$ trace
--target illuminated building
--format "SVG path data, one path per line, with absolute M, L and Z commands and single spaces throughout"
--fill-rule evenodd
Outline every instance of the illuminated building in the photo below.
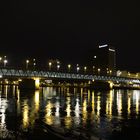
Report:
M 113 47 L 109 45 L 102 45 L 97 47 L 93 50 L 90 50 L 87 54 L 86 58 L 86 62 L 88 62 L 88 66 L 90 66 L 90 70 L 91 68 L 93 71 L 93 73 L 101 75 L 116 75 L 116 52 L 114 48 L 115 47 Z

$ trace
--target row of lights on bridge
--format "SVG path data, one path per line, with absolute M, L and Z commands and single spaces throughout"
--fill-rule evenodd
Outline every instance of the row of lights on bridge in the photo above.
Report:
M 5 68 L 8 62 L 7 57 L 8 56 L 3 56 L 5 57 L 0 57 L 0 63 L 3 63 L 3 65 Z M 31 60 L 27 59 L 26 62 L 26 69 L 30 68 L 29 67 L 30 62 L 31 64 Z M 48 62 L 49 70 L 52 70 L 53 63 L 50 61 Z M 60 61 L 55 62 L 57 63 L 56 67 L 58 72 L 60 69 Z M 71 63 L 70 65 L 69 63 L 67 66 L 69 73 L 71 71 L 72 67 Z M 35 69 L 36 65 L 36 59 L 34 59 L 33 58 L 32 63 Z M 80 67 L 78 63 L 76 66 L 76 71 L 79 72 L 81 68 Z M 112 74 L 112 70 L 109 70 L 107 67 L 107 72 L 108 74 Z M 87 66 L 84 66 L 83 69 L 85 73 L 87 70 Z M 100 74 L 101 70 L 102 69 L 98 68 L 97 69 L 98 74 Z M 93 66 L 93 70 L 95 70 L 95 66 Z
M 5 57 L 0 57 L 0 63 L 1 65 L 2 63 L 5 68 L 8 62 L 7 57 L 8 56 L 3 56 Z

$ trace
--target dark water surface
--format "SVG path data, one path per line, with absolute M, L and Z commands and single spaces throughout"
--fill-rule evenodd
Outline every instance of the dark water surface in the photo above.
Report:
M 50 139 L 55 137 L 48 133 L 46 127 L 45 129 L 45 124 L 47 124 L 61 130 L 63 127 L 63 130 L 73 130 L 77 133 L 80 132 L 85 133 L 91 136 L 95 136 L 101 139 L 113 140 L 126 139 L 140 140 L 140 90 L 119 90 L 101 91 L 97 91 L 80 88 L 54 88 L 50 87 L 42 88 L 36 91 L 19 91 L 15 86 L 9 87 L 11 86 L 1 86 L 0 89 L 0 139 Z

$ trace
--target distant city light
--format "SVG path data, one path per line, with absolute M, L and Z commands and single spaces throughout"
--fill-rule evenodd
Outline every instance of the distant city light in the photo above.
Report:
M 110 49 L 109 47 L 109 51 L 115 52 L 115 50 L 114 49 Z
M 104 45 L 100 45 L 99 48 L 107 47 L 109 45 L 106 44 Z

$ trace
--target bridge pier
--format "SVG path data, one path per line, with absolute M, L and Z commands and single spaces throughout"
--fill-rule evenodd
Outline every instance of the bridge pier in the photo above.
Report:
M 23 80 L 19 82 L 19 88 L 22 89 L 29 89 L 34 90 L 39 89 L 40 85 L 40 79 L 38 78 L 35 78 L 31 79 L 21 79 Z

